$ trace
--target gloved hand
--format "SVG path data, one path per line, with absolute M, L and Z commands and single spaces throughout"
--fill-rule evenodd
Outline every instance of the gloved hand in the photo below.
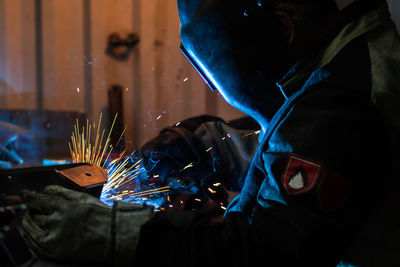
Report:
M 106 206 L 97 199 L 85 193 L 74 191 L 58 186 L 48 186 L 42 192 L 24 191 L 22 197 L 23 201 L 29 207 L 29 213 L 22 222 L 24 233 L 23 237 L 29 247 L 41 258 L 54 261 L 77 264 L 91 264 L 113 266 L 126 266 L 132 263 L 142 224 L 148 221 L 152 215 L 152 209 L 144 206 L 115 202 L 113 207 Z
M 213 121 L 222 121 L 221 119 L 213 116 L 204 115 L 187 119 L 171 127 L 163 129 L 158 136 L 147 142 L 140 150 L 146 170 L 148 174 L 156 174 L 163 180 L 169 176 L 180 177 L 187 175 L 197 180 L 201 180 L 211 172 L 211 160 L 206 152 L 206 149 L 199 138 L 195 135 L 195 131 L 202 123 Z
M 219 118 L 205 115 L 184 120 L 175 126 L 163 129 L 158 136 L 146 143 L 141 149 L 141 155 L 143 159 L 144 166 L 148 174 L 156 174 L 163 180 L 169 176 L 176 177 L 183 177 L 188 176 L 194 178 L 208 193 L 209 184 L 211 180 L 215 183 L 216 178 L 227 186 L 229 190 L 236 191 L 240 191 L 241 185 L 258 144 L 258 135 L 253 133 L 260 129 L 259 125 L 252 119 L 248 117 L 238 119 L 228 123 Z

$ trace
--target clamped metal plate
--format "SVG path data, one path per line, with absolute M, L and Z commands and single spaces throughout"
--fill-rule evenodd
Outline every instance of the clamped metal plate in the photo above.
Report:
M 22 190 L 26 189 L 39 191 L 48 185 L 59 185 L 74 190 L 86 192 L 96 197 L 100 197 L 102 187 L 107 181 L 107 175 L 106 171 L 99 167 L 94 165 L 84 164 L 70 164 L 64 165 L 42 167 L 38 167 L 17 169 L 0 171 L 0 197 L 19 195 Z

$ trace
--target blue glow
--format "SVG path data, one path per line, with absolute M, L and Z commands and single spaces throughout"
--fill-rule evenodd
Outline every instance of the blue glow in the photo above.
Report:
M 62 165 L 74 163 L 72 161 L 64 160 L 45 159 L 43 159 L 42 162 L 42 166 L 51 166 Z
M 199 60 L 198 59 L 194 54 L 189 51 L 187 52 L 191 55 L 188 55 L 193 59 L 191 60 L 195 61 L 198 66 L 198 68 L 195 66 L 194 66 L 196 70 L 200 75 L 203 79 L 209 86 L 211 89 L 211 85 L 208 83 L 212 83 L 212 84 L 217 90 L 219 87 L 217 81 L 215 80 L 213 76 L 208 70 L 204 64 Z M 218 90 L 219 92 L 221 91 L 219 90 Z M 205 75 L 206 77 L 204 77 Z M 207 79 L 205 78 L 207 77 Z M 199 68 L 201 69 L 198 69 Z
M 111 200 L 107 198 L 105 198 L 103 194 L 102 194 L 100 198 L 100 201 L 109 206 L 112 207 L 114 202 L 116 201 L 120 201 L 133 204 L 150 206 L 154 207 L 155 210 L 159 209 L 165 202 L 166 201 L 165 198 L 160 198 L 162 197 L 156 198 L 146 199 L 136 198 L 130 197 L 122 199 L 117 199 Z
M 16 133 L 15 135 L 8 139 L 3 145 L 6 147 L 13 143 L 13 142 L 17 141 L 18 137 L 18 136 Z
M 288 98 L 286 94 L 283 89 L 282 85 L 278 82 L 276 84 L 277 86 L 280 90 L 286 101 L 287 99 L 288 101 Z
M 0 159 L 0 168 L 8 169 L 12 168 L 12 164 L 10 162 L 6 161 L 1 161 Z
M 335 267 L 358 267 L 358 265 L 355 265 L 344 262 L 346 261 L 342 261 Z
M 130 164 L 116 172 L 122 174 L 119 178 L 114 179 L 109 177 L 109 181 L 104 186 L 100 197 L 100 201 L 109 206 L 112 206 L 115 201 L 119 201 L 127 203 L 137 204 L 139 205 L 144 204 L 148 206 L 153 206 L 155 210 L 159 209 L 162 204 L 166 202 L 166 196 L 165 192 L 157 192 L 161 185 L 153 180 L 150 181 L 147 176 L 147 173 L 139 157 L 131 155 L 130 158 Z M 118 163 L 108 167 L 108 174 L 115 177 L 115 171 L 120 168 Z M 121 173 L 127 169 L 131 166 L 137 166 L 126 173 Z M 155 190 L 150 193 L 140 194 L 143 192 L 147 192 L 150 190 Z

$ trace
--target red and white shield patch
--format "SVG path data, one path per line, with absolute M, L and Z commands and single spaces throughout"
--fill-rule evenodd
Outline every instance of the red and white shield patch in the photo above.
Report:
M 315 186 L 322 171 L 323 164 L 292 153 L 290 155 L 283 174 L 282 177 L 282 183 L 289 195 L 294 195 L 299 194 L 311 191 Z

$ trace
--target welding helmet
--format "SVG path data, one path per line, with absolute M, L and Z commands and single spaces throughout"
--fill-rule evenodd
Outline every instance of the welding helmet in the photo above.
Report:
M 259 109 L 258 105 L 271 110 L 271 114 L 275 112 L 283 98 L 275 83 L 281 77 L 277 78 L 282 69 L 286 69 L 286 53 L 278 19 L 269 5 L 269 1 L 247 0 L 178 0 L 178 7 L 181 24 L 181 50 L 213 90 L 218 90 L 228 103 L 251 116 L 253 111 Z

